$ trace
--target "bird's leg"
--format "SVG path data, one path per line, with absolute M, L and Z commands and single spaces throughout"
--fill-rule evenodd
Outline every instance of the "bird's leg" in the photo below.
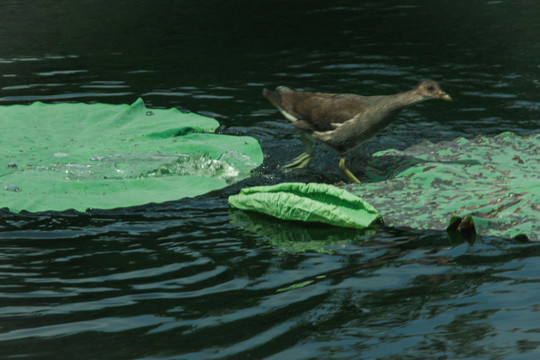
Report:
M 339 163 L 339 167 L 349 179 L 356 183 L 361 183 L 351 171 L 346 167 L 345 160 L 345 156 L 343 156 L 340 161 Z
M 308 165 L 312 157 L 311 153 L 304 152 L 293 160 L 292 162 L 283 166 L 283 168 L 298 169 L 303 168 Z
M 313 146 L 310 138 L 306 134 L 302 133 L 301 135 L 301 139 L 304 144 L 305 152 L 295 158 L 292 162 L 288 164 L 283 166 L 283 168 L 298 169 L 306 167 L 310 161 L 312 157 L 313 151 Z

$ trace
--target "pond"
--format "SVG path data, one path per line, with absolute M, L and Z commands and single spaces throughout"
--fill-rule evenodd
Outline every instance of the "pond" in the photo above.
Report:
M 261 94 L 263 88 L 284 85 L 301 90 L 379 95 L 408 90 L 424 77 L 436 80 L 454 98 L 454 103 L 426 102 L 404 111 L 386 130 L 350 154 L 351 159 L 389 148 L 403 149 L 424 140 L 434 142 L 511 131 L 521 136 L 537 133 L 540 115 L 540 3 L 522 0 L 437 2 L 424 0 L 339 1 L 222 0 L 194 1 L 92 0 L 83 2 L 11 0 L 0 3 L 0 77 L 0 105 L 28 104 L 34 101 L 129 104 L 141 96 L 149 108 L 177 108 L 216 118 L 220 123 L 219 133 L 252 136 L 260 142 L 266 161 L 246 181 L 200 197 L 124 209 L 13 214 L 3 210 L 0 214 L 0 358 L 69 359 L 537 359 L 540 354 L 540 244 L 493 237 L 477 237 L 474 243 L 454 244 L 445 232 L 387 228 L 365 231 L 291 223 L 230 210 L 226 199 L 242 187 L 292 181 L 334 183 L 346 180 L 337 165 L 339 154 L 319 144 L 313 161 L 306 169 L 285 172 L 280 168 L 303 151 L 300 135 Z

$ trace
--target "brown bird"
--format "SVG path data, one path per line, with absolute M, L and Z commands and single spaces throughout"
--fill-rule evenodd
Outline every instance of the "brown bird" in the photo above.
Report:
M 335 94 L 294 91 L 284 86 L 277 87 L 275 91 L 264 89 L 263 94 L 292 124 L 302 132 L 306 151 L 284 168 L 303 168 L 308 164 L 312 157 L 313 150 L 310 138 L 321 141 L 339 151 L 342 156 L 338 166 L 352 182 L 361 183 L 356 177 L 345 165 L 345 157 L 347 152 L 376 135 L 386 127 L 403 108 L 430 99 L 439 99 L 447 101 L 452 101 L 451 97 L 441 89 L 439 85 L 433 80 L 423 80 L 413 89 L 395 94 L 383 96 L 363 96 L 352 94 Z

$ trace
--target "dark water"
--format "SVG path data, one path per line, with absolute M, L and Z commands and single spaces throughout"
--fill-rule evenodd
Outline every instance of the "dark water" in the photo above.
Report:
M 163 1 L 48 1 L 11 0 L 0 3 L 0 104 L 67 101 L 129 103 L 141 96 L 149 106 L 160 108 L 178 107 L 218 118 L 223 133 L 251 135 L 261 141 L 266 161 L 245 183 L 198 198 L 127 209 L 84 213 L 0 214 L 0 358 L 46 359 L 539 359 L 540 351 L 540 244 L 484 237 L 471 244 L 451 244 L 446 233 L 387 228 L 368 232 L 284 223 L 259 216 L 249 217 L 229 211 L 225 198 L 243 186 L 290 181 L 336 182 L 343 179 L 337 165 L 338 155 L 321 145 L 310 169 L 286 173 L 276 168 L 303 151 L 298 135 L 260 94 L 263 86 L 287 85 L 298 89 L 369 94 L 391 93 L 410 88 L 421 78 L 434 78 L 455 99 L 455 103 L 427 102 L 405 111 L 387 130 L 353 153 L 351 157 L 392 147 L 401 149 L 425 139 L 435 142 L 460 136 L 493 135 L 509 130 L 524 136 L 537 131 L 540 117 L 540 3 L 526 0 L 382 1 Z M 308 286 L 289 288 L 310 281 Z

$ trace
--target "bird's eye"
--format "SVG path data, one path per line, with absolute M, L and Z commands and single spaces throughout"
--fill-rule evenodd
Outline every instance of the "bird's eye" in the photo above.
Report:
M 429 84 L 428 83 L 427 88 L 429 91 L 433 91 L 434 90 L 434 86 L 431 84 Z

